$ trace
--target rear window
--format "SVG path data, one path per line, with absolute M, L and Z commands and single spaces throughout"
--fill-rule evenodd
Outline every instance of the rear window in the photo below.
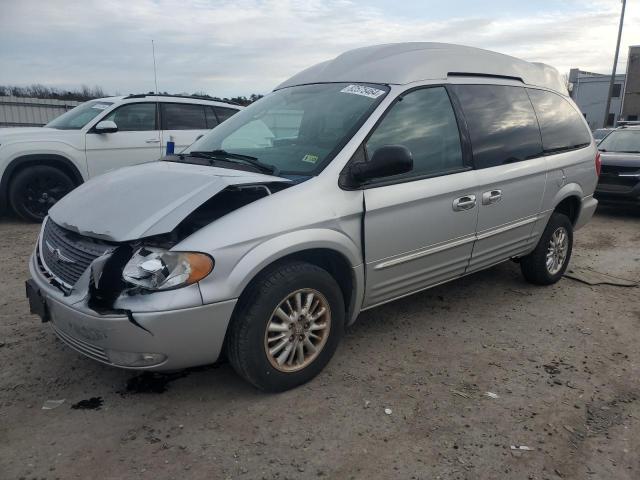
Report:
M 161 103 L 162 113 L 161 115 L 162 119 L 163 130 L 202 130 L 207 129 L 207 124 L 205 116 L 205 111 L 203 105 L 179 103 Z
M 623 129 L 614 131 L 603 140 L 598 146 L 599 150 L 626 153 L 640 153 L 640 129 L 636 130 L 637 129 L 631 130 Z
M 538 124 L 530 101 L 523 87 L 491 85 L 455 85 L 453 88 L 460 101 L 468 127 L 473 151 L 474 161 L 476 168 L 485 168 L 522 161 L 542 155 L 542 146 Z
M 545 153 L 554 153 L 583 147 L 591 144 L 591 134 L 584 123 L 582 115 L 566 100 L 558 94 L 548 91 L 533 89 L 527 89 L 535 110 L 540 126 L 544 150 Z

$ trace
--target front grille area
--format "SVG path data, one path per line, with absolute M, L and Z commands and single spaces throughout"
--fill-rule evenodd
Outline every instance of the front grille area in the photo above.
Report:
M 69 286 L 73 286 L 88 267 L 92 261 L 114 247 L 113 245 L 72 232 L 57 225 L 48 218 L 43 231 L 39 250 L 40 258 L 45 269 L 49 271 L 53 276 Z

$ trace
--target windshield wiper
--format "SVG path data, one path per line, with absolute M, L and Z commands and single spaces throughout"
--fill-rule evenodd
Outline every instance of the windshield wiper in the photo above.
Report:
M 278 169 L 273 165 L 261 162 L 255 157 L 225 151 L 225 150 L 217 149 L 219 150 L 205 151 L 193 151 L 188 153 L 187 155 L 201 158 L 205 158 L 213 160 L 220 159 L 231 162 L 238 161 L 252 166 L 262 172 L 274 175 L 278 175 Z

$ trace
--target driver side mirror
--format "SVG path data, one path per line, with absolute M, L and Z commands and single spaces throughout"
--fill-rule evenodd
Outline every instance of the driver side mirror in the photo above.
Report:
M 409 172 L 413 169 L 413 159 L 410 150 L 404 146 L 400 145 L 386 145 L 376 149 L 371 158 L 368 162 L 362 162 L 353 164 L 350 169 L 350 176 L 356 183 L 362 183 L 368 180 L 391 176 Z
M 114 133 L 118 131 L 118 128 L 115 122 L 109 120 L 105 120 L 98 123 L 94 128 L 96 132 L 97 133 L 101 134 L 108 133 Z

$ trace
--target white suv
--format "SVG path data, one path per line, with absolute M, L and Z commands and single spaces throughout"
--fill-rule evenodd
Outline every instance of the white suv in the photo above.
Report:
M 41 221 L 51 206 L 64 195 L 87 179 L 117 168 L 157 160 L 165 154 L 167 142 L 172 138 L 177 152 L 189 145 L 200 136 L 239 111 L 241 106 L 191 97 L 142 94 L 123 97 L 109 97 L 85 102 L 42 127 L 0 129 L 0 207 L 8 205 L 22 218 L 33 221 Z

